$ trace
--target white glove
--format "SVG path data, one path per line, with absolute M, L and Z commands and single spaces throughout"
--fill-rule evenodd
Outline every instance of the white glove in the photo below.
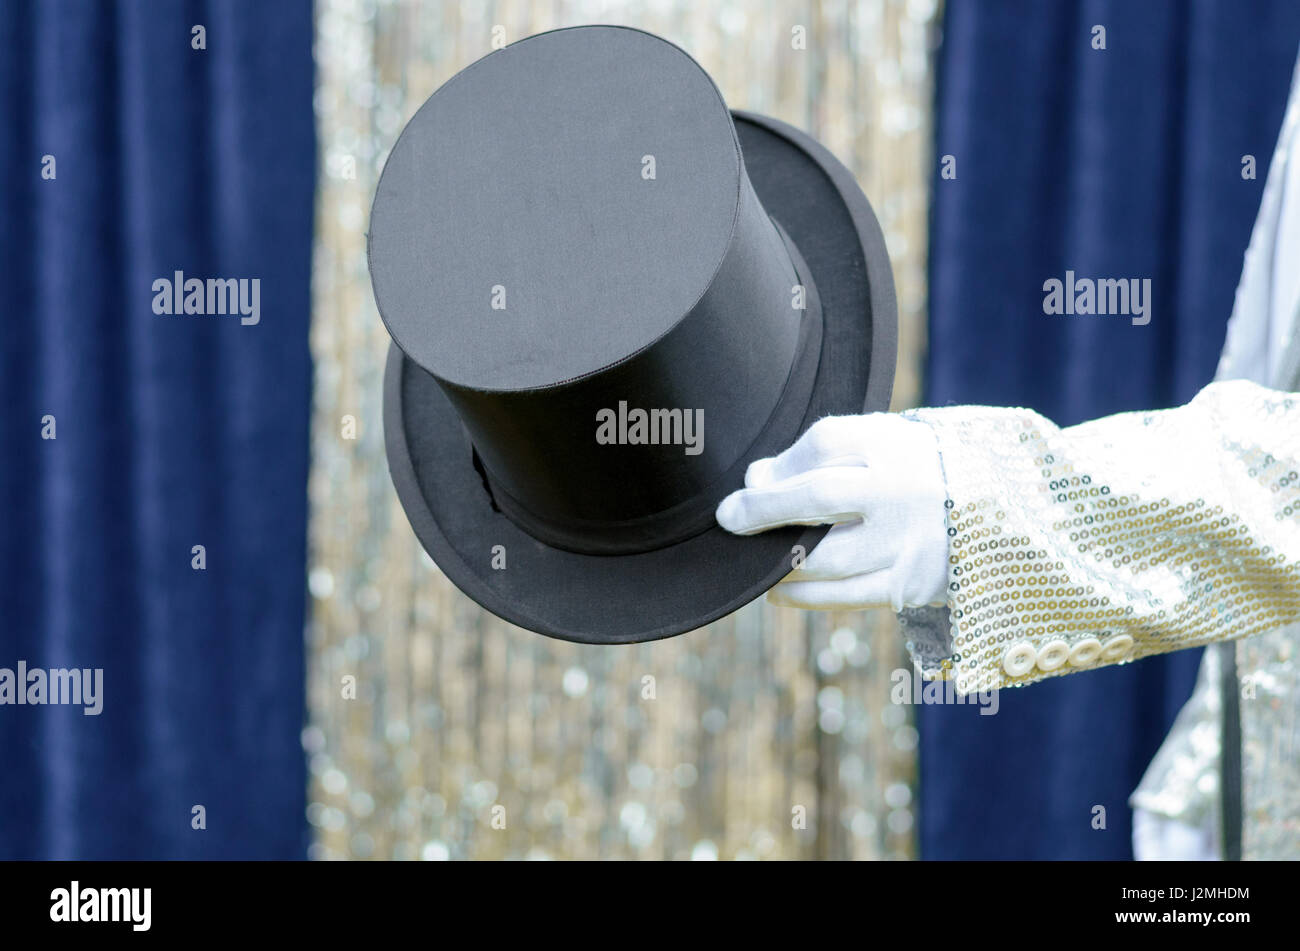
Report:
M 948 541 L 944 504 L 947 498 L 937 441 L 928 424 L 886 412 L 866 415 L 827 417 L 817 421 L 794 445 L 776 457 L 757 460 L 747 470 L 744 487 L 720 502 L 715 517 L 726 530 L 746 536 L 779 526 L 836 523 L 796 570 L 767 593 L 774 604 L 815 609 L 861 608 L 888 604 L 896 610 L 946 602 Z

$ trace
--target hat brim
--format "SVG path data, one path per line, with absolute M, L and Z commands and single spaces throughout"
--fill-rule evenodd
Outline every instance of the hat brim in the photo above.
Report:
M 644 642 L 688 632 L 733 612 L 770 589 L 790 571 L 796 545 L 810 553 L 829 527 L 786 527 L 739 538 L 717 526 L 666 548 L 628 555 L 585 555 L 548 546 L 526 533 L 492 506 L 458 417 L 432 376 L 407 358 L 394 343 L 385 372 L 384 425 L 389 468 L 399 499 L 420 542 L 452 583 L 485 609 L 527 630 L 570 641 L 607 644 Z M 734 119 L 748 174 L 765 209 L 786 231 L 806 261 L 821 301 L 823 326 L 819 367 L 800 433 L 822 416 L 886 410 L 891 397 L 897 346 L 897 314 L 892 275 L 879 223 L 851 173 L 812 137 L 778 120 L 735 110 Z

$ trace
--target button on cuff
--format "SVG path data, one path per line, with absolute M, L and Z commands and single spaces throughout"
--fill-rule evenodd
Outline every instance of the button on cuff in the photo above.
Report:
M 1066 641 L 1057 639 L 1046 644 L 1038 651 L 1036 664 L 1041 671 L 1050 672 L 1062 667 L 1070 656 L 1070 648 Z
M 1096 662 L 1101 655 L 1103 650 L 1101 642 L 1096 638 L 1086 638 L 1075 643 L 1070 651 L 1069 660 L 1070 665 L 1076 667 L 1086 667 Z
M 1034 668 L 1037 657 L 1037 653 L 1031 643 L 1023 641 L 1008 649 L 1003 659 L 1003 668 L 1006 674 L 1011 677 L 1019 677 L 1028 673 Z
M 1120 634 L 1108 640 L 1102 648 L 1101 656 L 1104 661 L 1112 663 L 1123 659 L 1130 653 L 1134 645 L 1134 639 L 1126 634 Z

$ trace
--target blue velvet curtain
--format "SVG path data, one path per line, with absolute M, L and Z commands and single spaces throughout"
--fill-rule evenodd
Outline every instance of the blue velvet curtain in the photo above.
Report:
M 935 178 L 931 241 L 931 335 L 926 402 L 1028 406 L 1063 425 L 1122 411 L 1178 405 L 1190 399 L 1213 375 L 1300 41 L 1300 5 L 1291 0 L 1194 0 L 953 3 L 947 4 L 937 83 L 936 152 L 955 158 L 956 179 Z M 974 706 L 921 709 L 920 849 L 924 858 L 1130 858 L 1130 815 L 1125 803 L 1192 687 L 1200 651 L 1186 652 L 1003 692 L 998 715 L 980 718 Z M 1043 315 L 1043 282 L 1070 269 L 1080 277 L 1151 278 L 1154 305 L 1149 325 L 1136 327 L 1127 319 Z M 1258 178 L 1243 181 L 1241 160 L 1250 154 L 1258 161 Z M 1094 806 L 1106 809 L 1106 828 L 1093 828 Z M 1095 26 L 1105 28 L 1105 50 L 1092 48 Z
M 3 196 L 0 261 L 4 290 L 0 339 L 0 496 L 5 503 L 0 543 L 0 668 L 103 668 L 102 713 L 86 717 L 79 706 L 0 706 L 0 858 L 294 858 L 306 855 L 303 638 L 309 379 L 309 275 L 315 162 L 311 8 L 309 2 L 6 2 L 0 3 L 0 192 Z M 260 280 L 260 321 L 252 326 L 237 316 L 161 316 L 153 313 L 154 280 L 189 277 Z M 204 547 L 206 567 L 199 571 L 195 546 Z

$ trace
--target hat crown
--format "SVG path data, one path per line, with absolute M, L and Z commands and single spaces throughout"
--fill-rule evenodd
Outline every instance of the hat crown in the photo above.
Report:
M 515 318 L 518 286 L 506 287 L 506 309 L 486 313 L 477 294 L 463 316 L 446 304 L 462 275 L 432 268 L 430 248 L 456 252 L 429 231 L 435 224 L 467 241 L 481 233 L 468 198 L 437 196 L 428 142 L 464 129 L 431 121 L 435 108 L 426 104 L 392 153 L 375 202 L 369 249 L 376 299 L 392 333 L 384 385 L 384 438 L 393 482 L 411 526 L 442 571 L 464 592 L 495 615 L 543 634 L 590 643 L 624 643 L 665 637 L 698 627 L 751 600 L 788 573 L 792 553 L 811 550 L 826 528 L 781 528 L 743 539 L 722 530 L 712 516 L 721 497 L 743 484 L 748 463 L 783 451 L 819 416 L 885 409 L 892 382 L 896 314 L 889 263 L 876 219 L 850 172 L 811 136 L 773 118 L 738 112 L 716 118 L 713 91 L 676 47 L 624 28 L 576 28 L 525 40 L 470 67 L 433 97 L 442 99 L 543 44 L 555 50 L 552 76 L 599 61 L 588 82 L 613 91 L 632 73 L 638 94 L 675 81 L 699 92 L 633 105 L 620 124 L 589 95 L 594 122 L 569 122 L 565 96 L 542 94 L 510 127 L 545 113 L 544 129 L 520 141 L 544 160 L 591 132 L 587 148 L 612 157 L 611 145 L 646 129 L 682 129 L 671 109 L 702 128 L 681 153 L 635 142 L 630 180 L 598 202 L 588 202 L 581 177 L 539 178 L 513 192 L 515 203 L 555 202 L 554 213 L 492 232 L 525 248 L 582 239 L 583 229 L 625 217 L 586 253 L 555 255 L 552 265 L 584 292 L 609 260 L 635 270 L 607 286 L 617 307 L 575 306 L 591 298 L 573 293 L 544 314 L 546 333 Z M 501 182 L 529 181 L 530 166 L 475 178 L 490 162 L 464 153 L 464 194 L 497 195 Z M 462 121 L 477 135 L 476 122 L 500 122 L 499 102 L 467 102 Z M 623 203 L 646 195 L 664 201 L 665 219 L 657 226 L 649 204 L 634 221 Z M 467 254 L 459 270 L 502 284 Z M 512 83 L 541 88 L 543 73 L 520 69 Z M 465 211 L 442 221 L 430 212 L 440 200 Z M 653 249 L 654 258 L 609 255 L 614 251 Z M 512 101 L 516 93 L 502 80 L 494 96 Z M 655 156 L 655 175 L 641 176 L 647 154 Z M 639 296 L 629 289 L 639 277 L 650 289 Z M 682 297 L 663 296 L 661 281 Z M 510 259 L 488 253 L 497 268 Z
M 535 538 L 560 549 L 603 554 L 654 550 L 708 530 L 717 501 L 742 479 L 746 452 L 759 441 L 792 439 L 805 412 L 820 358 L 821 318 L 815 282 L 796 245 L 763 208 L 745 168 L 733 120 L 713 82 L 689 56 L 663 39 L 621 27 L 580 27 L 534 36 L 476 62 L 437 91 L 411 121 L 388 159 L 374 200 L 369 239 L 370 269 L 378 306 L 398 347 L 434 380 L 455 410 L 492 505 Z
M 656 36 L 621 27 L 585 27 L 544 33 L 490 54 L 445 83 L 419 110 L 392 150 L 375 196 L 369 235 L 372 277 L 380 311 L 398 345 L 423 368 L 449 384 L 484 391 L 536 390 L 591 374 L 644 350 L 680 322 L 708 289 L 733 239 L 744 168 L 729 111 L 708 75 L 685 52 Z

